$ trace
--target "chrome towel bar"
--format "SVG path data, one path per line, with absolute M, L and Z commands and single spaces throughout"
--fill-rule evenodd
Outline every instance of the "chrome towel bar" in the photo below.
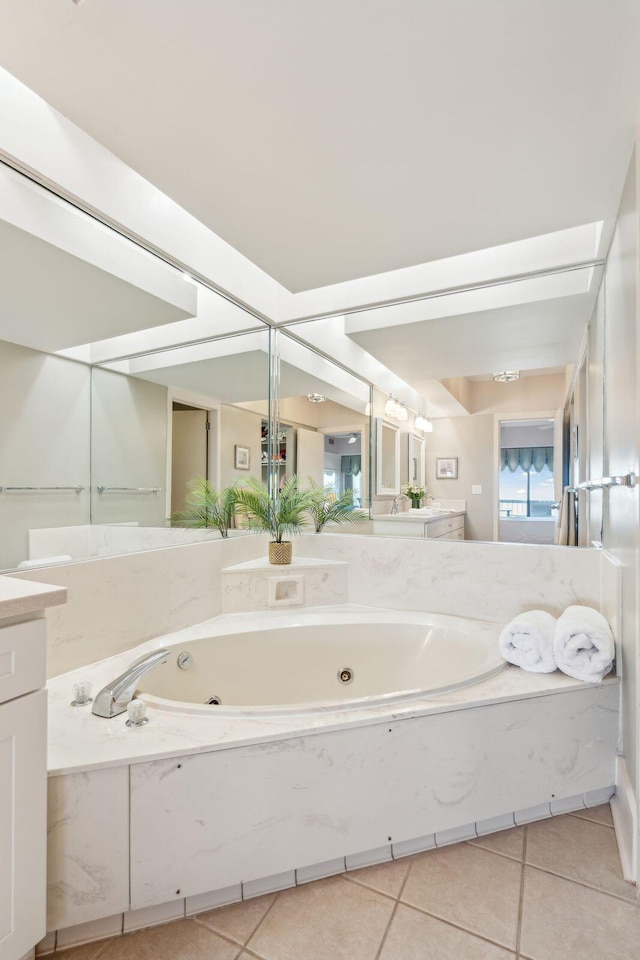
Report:
M 97 485 L 97 492 L 101 494 L 113 492 L 139 493 L 148 494 L 146 493 L 155 494 L 161 492 L 161 487 L 117 487 L 113 486 Z
M 10 486 L 0 485 L 0 493 L 9 492 L 38 491 L 72 491 L 77 494 L 85 490 L 85 487 L 81 485 L 61 486 Z
M 583 491 L 590 492 L 594 490 L 607 489 L 618 486 L 622 486 L 632 488 L 636 486 L 638 482 L 638 478 L 635 473 L 630 473 L 625 475 L 605 477 L 595 480 L 588 481 L 578 484 L 577 488 L 569 488 L 569 492 Z

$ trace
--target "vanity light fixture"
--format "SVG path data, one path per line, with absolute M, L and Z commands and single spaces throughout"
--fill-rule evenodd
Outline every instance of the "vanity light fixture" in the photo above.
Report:
M 422 414 L 418 414 L 415 419 L 415 429 L 419 430 L 423 432 L 433 432 L 433 424 L 429 418 Z
M 396 418 L 397 400 L 396 402 L 390 394 L 384 406 L 384 415 L 391 418 Z
M 404 422 L 408 420 L 408 412 L 405 405 L 401 403 L 398 406 L 398 411 L 396 415 L 399 421 Z
M 307 394 L 308 401 L 314 403 L 320 403 L 325 401 L 327 399 L 322 395 L 317 393 Z
M 493 374 L 493 379 L 496 382 L 509 383 L 518 380 L 520 377 L 520 372 L 516 370 L 512 371 L 505 371 Z

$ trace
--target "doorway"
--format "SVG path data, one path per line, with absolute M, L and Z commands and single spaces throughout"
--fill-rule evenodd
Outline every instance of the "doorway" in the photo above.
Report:
M 209 442 L 210 426 L 208 410 L 179 402 L 173 400 L 172 407 L 171 479 L 171 513 L 185 509 L 189 482 L 198 476 L 209 479 Z
M 323 486 L 330 489 L 336 496 L 340 496 L 346 492 L 352 491 L 353 501 L 356 506 L 361 507 L 363 503 L 362 442 L 362 433 L 358 431 L 342 433 L 329 433 L 324 436 L 324 459 Z
M 562 465 L 556 462 L 555 435 L 555 420 L 550 417 L 537 419 L 505 420 L 499 422 L 499 434 L 500 438 L 498 483 L 499 495 L 499 542 L 512 542 L 546 544 L 553 544 L 559 505 L 556 498 L 557 479 L 556 474 Z

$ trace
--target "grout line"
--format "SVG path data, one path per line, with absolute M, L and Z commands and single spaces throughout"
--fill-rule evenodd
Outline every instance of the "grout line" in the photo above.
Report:
M 463 842 L 495 854 L 513 862 L 524 863 L 522 855 L 520 857 L 500 851 L 494 849 L 472 839 L 473 840 L 463 841 Z M 478 841 L 482 841 L 482 837 L 478 837 Z M 490 837 L 492 835 L 490 834 L 484 836 Z
M 379 960 L 381 953 L 383 949 L 392 924 L 397 912 L 400 902 L 400 898 L 403 892 L 413 865 L 413 860 L 411 860 L 397 896 L 388 922 L 383 935 L 378 949 L 375 956 L 375 960 Z
M 264 914 L 255 927 L 251 933 L 246 939 L 245 946 L 249 943 L 275 905 L 281 891 L 276 891 L 271 903 L 268 907 Z M 287 888 L 290 889 L 297 889 L 295 888 Z
M 397 900 L 397 896 L 382 891 L 368 884 L 363 881 L 345 874 L 344 878 L 355 884 L 380 895 L 395 902 Z
M 104 955 L 112 944 L 121 938 L 116 936 L 117 937 L 112 937 L 105 941 L 102 948 L 98 950 L 93 960 L 98 960 L 98 958 Z
M 623 903 L 629 903 L 633 905 L 638 905 L 638 900 L 626 898 L 622 896 L 592 885 L 586 882 L 557 873 L 552 870 L 525 861 L 524 865 L 545 874 L 550 875 L 563 880 L 612 898 Z M 632 891 L 634 885 L 630 884 Z
M 525 825 L 522 851 L 521 872 L 519 898 L 516 933 L 516 958 L 520 957 L 520 950 L 522 930 L 522 923 L 524 896 L 525 870 L 525 865 L 527 852 L 528 834 L 528 826 Z
M 416 905 L 403 900 L 398 902 L 404 906 L 417 912 L 430 917 L 484 942 L 497 947 L 515 956 L 514 948 L 506 946 L 504 943 L 491 939 L 486 936 L 459 924 L 438 914 L 431 912 L 424 908 L 418 907 Z
M 585 820 L 592 823 L 609 828 L 610 829 L 615 829 L 613 824 L 610 824 L 594 818 L 589 817 L 585 815 L 588 811 L 589 808 L 584 808 L 584 811 L 572 811 L 567 815 L 574 817 L 578 819 Z

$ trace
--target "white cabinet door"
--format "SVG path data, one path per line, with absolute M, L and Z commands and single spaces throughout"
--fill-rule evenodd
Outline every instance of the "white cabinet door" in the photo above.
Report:
M 0 960 L 19 960 L 45 935 L 46 879 L 46 790 L 47 782 L 46 743 L 46 692 L 42 690 L 0 705 Z

